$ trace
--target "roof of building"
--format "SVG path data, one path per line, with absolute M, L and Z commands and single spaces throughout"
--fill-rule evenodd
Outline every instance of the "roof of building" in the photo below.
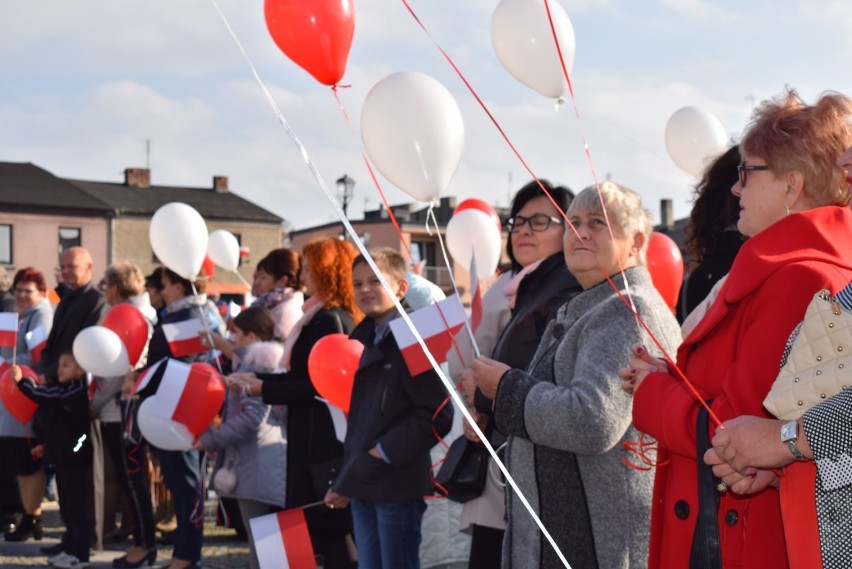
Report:
M 152 185 L 140 188 L 129 184 L 67 179 L 60 178 L 31 163 L 0 162 L 0 204 L 23 207 L 47 207 L 78 210 L 113 212 L 126 215 L 152 216 L 160 206 L 172 202 L 182 202 L 194 207 L 204 219 L 220 219 L 261 222 L 279 224 L 282 218 L 229 191 L 216 191 L 212 188 L 196 188 Z
M 271 223 L 280 223 L 283 219 L 231 192 L 219 193 L 209 188 L 192 188 L 167 186 L 131 187 L 124 184 L 78 180 L 68 180 L 89 194 L 107 203 L 122 214 L 133 215 L 152 216 L 160 206 L 173 202 L 181 202 L 191 206 L 205 219 L 235 219 Z
M 31 163 L 0 162 L 0 204 L 19 206 L 48 206 L 65 209 L 112 211 L 112 207 L 97 197 L 88 193 L 66 180 L 57 177 L 45 170 Z

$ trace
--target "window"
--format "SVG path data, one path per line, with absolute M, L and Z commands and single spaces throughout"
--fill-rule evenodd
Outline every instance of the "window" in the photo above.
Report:
M 8 224 L 0 224 L 0 263 L 7 264 L 12 264 L 12 226 Z
M 81 244 L 81 232 L 80 228 L 59 227 L 59 254 L 60 256 L 67 250 L 73 247 L 80 246 Z
M 413 265 L 416 265 L 422 261 L 425 261 L 425 266 L 432 267 L 436 265 L 436 243 L 432 241 L 412 241 L 411 246 L 411 261 Z

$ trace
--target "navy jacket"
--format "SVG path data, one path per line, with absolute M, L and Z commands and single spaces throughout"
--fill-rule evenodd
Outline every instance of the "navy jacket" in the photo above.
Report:
M 27 377 L 17 384 L 21 392 L 30 399 L 39 404 L 39 412 L 44 431 L 43 436 L 45 448 L 44 462 L 49 465 L 82 464 L 86 461 L 91 462 L 93 458 L 92 446 L 90 438 L 90 420 L 88 412 L 88 392 L 85 378 L 62 384 L 54 384 L 38 386 Z
M 448 401 L 435 416 L 436 412 L 448 395 L 438 375 L 433 370 L 411 377 L 393 335 L 388 330 L 378 344 L 374 344 L 376 321 L 367 317 L 349 336 L 366 344 L 355 378 L 348 420 L 348 428 L 344 446 L 344 463 L 332 489 L 339 494 L 362 501 L 397 502 L 412 500 L 431 493 L 433 486 L 430 477 L 431 464 L 429 451 L 438 442 L 433 431 L 444 437 L 452 427 L 453 405 Z M 374 457 L 367 452 L 379 443 L 389 462 Z

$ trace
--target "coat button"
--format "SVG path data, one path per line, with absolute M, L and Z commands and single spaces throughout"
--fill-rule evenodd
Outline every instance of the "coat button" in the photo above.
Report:
M 686 501 L 682 500 L 678 500 L 674 506 L 674 511 L 677 518 L 683 520 L 687 519 L 689 515 L 689 506 Z
M 555 323 L 552 329 L 552 334 L 554 338 L 559 339 L 564 334 L 565 330 L 565 329 L 564 325 L 560 323 Z
M 730 526 L 734 526 L 738 520 L 738 512 L 733 509 L 726 511 L 725 518 L 725 523 Z

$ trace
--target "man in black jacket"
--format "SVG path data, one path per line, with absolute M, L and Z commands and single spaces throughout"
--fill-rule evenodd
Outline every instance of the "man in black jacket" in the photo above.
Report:
M 91 284 L 93 264 L 90 253 L 83 247 L 72 247 L 64 252 L 60 259 L 60 269 L 63 282 L 69 286 L 70 292 L 61 300 L 56 309 L 51 330 L 47 340 L 38 371 L 49 381 L 56 381 L 56 369 L 59 357 L 63 353 L 72 349 L 74 340 L 78 333 L 85 328 L 98 324 L 104 316 L 108 308 L 103 293 Z

